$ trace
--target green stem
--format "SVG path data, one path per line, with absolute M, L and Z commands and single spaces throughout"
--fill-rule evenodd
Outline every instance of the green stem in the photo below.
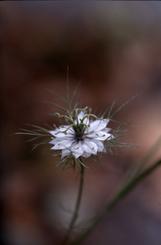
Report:
M 82 197 L 84 182 L 84 171 L 85 169 L 83 165 L 80 165 L 80 177 L 78 193 L 77 197 L 74 211 L 69 227 L 65 237 L 62 243 L 62 245 L 66 245 L 69 244 L 70 239 L 72 234 L 73 229 L 77 220 L 79 213 L 80 206 Z
M 109 213 L 113 208 L 117 206 L 117 204 L 127 196 L 143 179 L 147 177 L 161 165 L 161 160 L 158 160 L 157 162 L 150 166 L 146 169 L 144 169 L 141 173 L 136 176 L 135 176 L 127 183 L 123 186 L 109 203 L 106 207 L 104 211 L 96 218 L 91 226 L 84 234 L 80 235 L 77 240 L 70 244 L 73 245 L 77 245 L 81 243 L 92 231 L 95 227 L 107 213 Z

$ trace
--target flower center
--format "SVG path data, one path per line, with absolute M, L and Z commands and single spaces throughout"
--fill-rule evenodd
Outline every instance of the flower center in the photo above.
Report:
M 85 127 L 86 126 L 82 123 L 80 124 L 73 125 L 73 128 L 75 132 L 75 140 L 78 142 L 83 140 L 84 133 Z

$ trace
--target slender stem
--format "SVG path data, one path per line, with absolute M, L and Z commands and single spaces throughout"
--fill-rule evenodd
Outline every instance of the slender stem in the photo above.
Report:
M 68 229 L 65 237 L 62 243 L 62 245 L 65 245 L 69 244 L 69 243 L 73 229 L 77 220 L 79 213 L 80 206 L 82 197 L 84 181 L 84 171 L 85 169 L 83 165 L 80 165 L 80 178 L 78 191 L 75 207 L 73 215 Z
M 157 162 L 145 169 L 139 174 L 138 175 L 133 177 L 130 181 L 123 186 L 109 203 L 106 207 L 104 211 L 97 217 L 96 218 L 89 229 L 77 239 L 72 243 L 70 244 L 75 245 L 81 244 L 81 243 L 92 231 L 95 227 L 107 213 L 109 213 L 113 208 L 117 206 L 117 204 L 127 196 L 138 184 L 156 170 L 161 164 L 161 160 L 158 160 Z

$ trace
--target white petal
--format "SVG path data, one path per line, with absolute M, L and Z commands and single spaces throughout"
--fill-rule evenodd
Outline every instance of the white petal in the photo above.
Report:
M 90 151 L 87 151 L 90 153 L 91 151 L 91 154 L 96 154 L 98 149 L 97 145 L 92 141 L 91 141 L 87 139 L 84 141 L 84 144 L 88 145 L 86 146 L 90 148 Z
M 95 136 L 95 138 L 102 141 L 106 140 L 109 136 L 110 134 L 111 136 L 111 134 L 101 131 L 99 131 L 95 133 L 96 138 Z
M 54 138 L 48 143 L 53 144 L 61 143 L 65 141 L 73 141 L 74 139 L 74 137 L 72 136 L 66 135 L 63 137 L 58 137 Z
M 89 125 L 89 119 L 87 115 L 82 111 L 78 114 L 77 119 L 76 121 L 75 119 L 75 123 L 77 123 L 78 121 L 79 124 L 82 123 L 86 125 Z
M 103 152 L 105 150 L 104 145 L 101 141 L 97 140 L 93 141 L 95 142 L 96 145 L 97 143 L 98 151 L 99 152 Z
M 63 158 L 71 154 L 71 151 L 68 149 L 63 149 L 62 152 L 61 158 Z
M 70 147 L 71 147 L 72 143 L 73 145 L 73 140 L 62 140 L 64 141 L 59 141 L 56 143 L 55 144 L 51 149 L 57 150 L 66 149 Z
M 65 137 L 66 134 L 62 132 L 58 131 L 60 132 L 56 132 L 51 135 L 54 135 L 56 137 L 61 137 L 59 138 Z
M 99 131 L 105 128 L 107 125 L 109 121 L 109 119 L 99 119 L 97 120 L 96 120 L 90 123 L 88 130 L 88 132 L 97 131 Z
M 84 152 L 82 156 L 86 158 L 90 157 L 91 155 L 91 153 L 88 153 Z
M 55 136 L 55 134 L 59 132 L 58 129 L 54 129 L 56 130 L 49 131 L 50 134 L 54 136 Z
M 109 133 L 108 136 L 107 140 L 110 140 L 115 138 L 114 135 L 113 135 Z
M 86 144 L 86 141 L 84 141 L 84 143 L 82 145 L 83 150 L 85 154 L 90 154 L 90 156 L 93 152 L 91 148 L 91 146 L 90 148 L 88 144 Z
M 81 123 L 81 122 L 85 116 L 85 114 L 82 110 L 78 115 L 77 118 L 79 123 Z
M 64 132 L 65 131 L 69 131 L 73 128 L 72 127 L 68 125 L 64 125 L 58 128 L 60 130 L 58 131 Z
M 102 130 L 105 131 L 107 133 L 111 131 L 111 130 L 112 129 L 107 127 Z
M 72 153 L 76 159 L 80 157 L 83 153 L 81 152 L 72 152 Z
M 74 134 L 74 132 L 73 128 L 68 125 L 63 125 L 65 126 L 62 126 L 54 130 L 49 131 L 49 133 L 55 137 L 63 137 L 63 135 L 72 134 L 70 135 Z
M 76 157 L 74 158 L 79 158 L 83 153 L 82 144 L 83 143 L 79 142 L 74 144 L 73 145 L 71 148 L 72 154 Z
M 104 131 L 98 131 L 94 132 L 86 136 L 92 139 L 96 139 L 102 141 L 106 141 L 104 140 L 110 139 L 114 136 L 111 135 L 113 134 L 107 133 Z
M 85 117 L 83 121 L 84 124 L 88 126 L 89 124 L 89 118 L 87 117 Z
M 54 145 L 55 143 L 55 139 L 53 139 L 48 143 Z

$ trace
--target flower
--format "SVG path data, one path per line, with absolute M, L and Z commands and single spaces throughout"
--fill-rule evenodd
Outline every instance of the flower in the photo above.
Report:
M 61 157 L 62 159 L 69 156 L 73 156 L 77 159 L 81 157 L 87 158 L 92 155 L 96 155 L 100 152 L 105 152 L 105 148 L 104 143 L 105 141 L 109 141 L 115 137 L 110 133 L 111 129 L 107 127 L 108 122 L 109 124 L 110 119 L 97 118 L 95 115 L 89 113 L 89 109 L 85 108 L 86 109 L 75 109 L 72 116 L 68 117 L 68 125 L 64 125 L 57 128 L 48 132 L 53 137 L 49 144 L 52 144 L 52 150 L 56 150 L 61 151 Z

